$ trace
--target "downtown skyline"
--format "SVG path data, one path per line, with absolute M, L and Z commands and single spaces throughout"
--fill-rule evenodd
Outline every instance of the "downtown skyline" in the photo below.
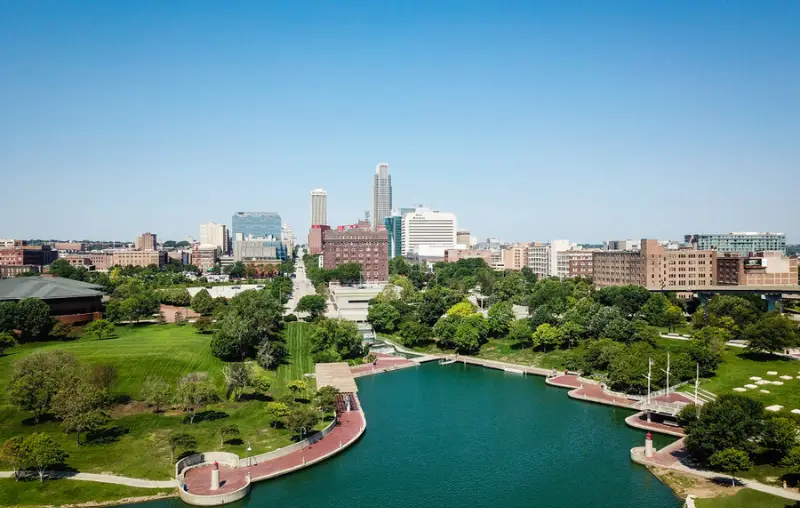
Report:
M 318 187 L 328 190 L 328 223 L 353 224 L 369 209 L 374 166 L 384 160 L 391 166 L 394 208 L 421 203 L 452 212 L 476 238 L 497 237 L 507 241 L 562 238 L 591 243 L 613 238 L 681 239 L 686 232 L 783 231 L 791 244 L 800 241 L 800 228 L 789 213 L 773 213 L 775 205 L 790 204 L 800 183 L 800 150 L 791 134 L 800 131 L 800 70 L 791 52 L 800 40 L 794 28 L 800 6 L 787 1 L 758 6 L 679 2 L 663 5 L 622 4 L 615 6 L 513 3 L 503 8 L 480 3 L 409 5 L 403 9 L 352 2 L 334 9 L 325 5 L 267 6 L 245 2 L 233 8 L 210 4 L 199 10 L 191 4 L 77 4 L 7 4 L 0 8 L 0 52 L 12 78 L 0 83 L 0 162 L 6 186 L 16 189 L 35 186 L 37 206 L 28 192 L 6 194 L 8 209 L 24 211 L 0 217 L 2 237 L 132 240 L 144 230 L 173 240 L 197 235 L 197 225 L 211 221 L 226 224 L 237 210 L 275 211 L 298 233 L 310 225 L 308 191 Z M 382 25 L 378 37 L 367 28 Z

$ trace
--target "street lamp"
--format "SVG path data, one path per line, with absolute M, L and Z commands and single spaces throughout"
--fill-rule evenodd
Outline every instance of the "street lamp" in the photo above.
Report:
M 248 468 L 250 464 L 249 458 L 249 454 L 252 450 L 251 446 L 249 441 L 247 442 L 246 455 L 246 463 Z

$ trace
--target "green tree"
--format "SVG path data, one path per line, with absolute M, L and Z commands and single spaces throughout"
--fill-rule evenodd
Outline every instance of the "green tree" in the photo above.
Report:
M 11 333 L 5 332 L 0 332 L 0 358 L 6 349 L 11 348 L 17 345 L 17 341 Z
M 214 300 L 206 289 L 202 289 L 191 298 L 191 308 L 196 312 L 204 316 L 210 315 L 213 313 L 215 306 Z
M 630 321 L 622 317 L 617 317 L 608 323 L 606 327 L 603 329 L 602 336 L 620 342 L 632 343 L 635 339 L 636 331 L 635 325 Z
M 362 268 L 360 263 L 345 263 L 338 266 L 333 270 L 332 277 L 336 280 L 343 284 L 353 284 L 361 280 Z
M 388 303 L 376 303 L 369 306 L 367 321 L 374 327 L 377 332 L 386 333 L 391 333 L 395 331 L 399 325 L 401 318 L 400 312 L 392 305 Z
M 298 395 L 307 391 L 308 387 L 307 383 L 302 380 L 296 379 L 288 383 L 287 387 L 292 394 L 294 400 L 296 400 Z
M 261 373 L 253 373 L 251 376 L 250 383 L 251 387 L 258 393 L 266 394 L 270 390 L 271 384 L 270 378 L 265 375 Z
M 303 406 L 297 406 L 290 409 L 289 413 L 285 416 L 285 426 L 291 431 L 293 435 L 300 437 L 302 439 L 309 435 L 313 431 L 313 427 L 319 422 L 319 414 L 315 411 Z
M 529 319 L 531 328 L 535 330 L 539 326 L 546 323 L 553 325 L 558 325 L 559 320 L 553 307 L 547 304 L 544 304 L 534 309 Z
M 48 273 L 52 274 L 53 276 L 67 278 L 78 280 L 82 280 L 79 276 L 77 269 L 73 266 L 65 259 L 57 259 L 50 264 L 48 268 Z
M 17 303 L 13 301 L 0 301 L 0 332 L 9 332 L 16 329 L 16 311 Z
M 747 349 L 751 351 L 773 353 L 782 351 L 789 347 L 794 346 L 798 341 L 798 328 L 794 321 L 776 312 L 772 312 L 765 315 L 756 322 L 750 324 L 745 327 L 742 334 L 742 338 L 748 342 Z
M 312 350 L 315 354 L 329 349 L 335 351 L 340 359 L 351 359 L 360 357 L 362 354 L 362 337 L 354 323 L 338 319 L 326 319 L 316 324 L 311 335 Z
M 710 458 L 709 462 L 711 466 L 717 469 L 730 474 L 732 479 L 732 485 L 735 485 L 735 476 L 737 472 L 745 471 L 751 468 L 753 464 L 748 454 L 744 451 L 733 448 L 727 448 L 714 453 Z
M 115 332 L 115 327 L 113 323 L 105 319 L 99 319 L 91 322 L 84 328 L 84 336 L 98 340 L 102 340 L 113 337 Z
M 324 314 L 327 304 L 325 297 L 320 295 L 306 295 L 301 297 L 295 309 L 296 312 L 307 312 L 312 320 Z
M 290 407 L 285 403 L 277 401 L 271 401 L 267 403 L 266 408 L 267 413 L 271 419 L 271 426 L 276 427 L 278 423 L 285 424 L 285 419 L 290 411 Z
M 686 446 L 693 456 L 701 460 L 707 460 L 715 453 L 730 448 L 735 448 L 748 451 L 753 450 L 757 439 L 761 434 L 764 418 L 764 407 L 761 402 L 739 394 L 722 394 L 718 399 L 703 406 L 702 417 L 693 422 L 686 427 Z
M 433 328 L 433 335 L 438 338 L 438 345 L 443 348 L 455 347 L 455 338 L 456 332 L 459 326 L 463 322 L 463 318 L 456 316 L 445 316 L 438 320 Z
M 789 453 L 791 449 L 797 445 L 798 427 L 794 421 L 783 417 L 770 418 L 765 421 L 761 437 L 761 442 L 764 447 L 775 452 L 782 457 Z
M 318 406 L 322 411 L 327 412 L 333 411 L 336 405 L 337 398 L 340 392 L 337 388 L 330 386 L 324 386 L 319 389 L 316 395 Z
M 176 391 L 176 400 L 183 410 L 189 412 L 189 423 L 192 425 L 197 412 L 208 404 L 217 400 L 218 396 L 214 387 L 204 376 L 196 374 L 189 374 L 181 380 Z
M 248 290 L 241 293 L 231 299 L 224 314 L 217 320 L 217 329 L 211 343 L 212 354 L 224 360 L 241 360 L 247 356 L 252 357 L 256 350 L 266 341 L 272 343 L 269 351 L 272 356 L 273 362 L 279 362 L 285 352 L 284 348 L 278 347 L 278 343 L 282 344 L 284 340 L 280 333 L 282 326 L 283 304 L 267 291 Z
M 59 443 L 46 434 L 37 432 L 29 435 L 24 439 L 23 446 L 24 454 L 27 459 L 28 464 L 35 468 L 39 476 L 40 482 L 43 482 L 45 473 L 47 469 L 57 465 L 63 464 L 68 456 Z
M 42 415 L 51 409 L 52 400 L 67 378 L 73 376 L 78 364 L 74 356 L 61 350 L 53 351 L 38 351 L 21 358 L 14 363 L 14 370 L 9 385 L 9 397 L 12 403 L 20 409 L 32 411 L 36 423 L 38 423 Z
M 184 307 L 191 305 L 191 296 L 187 289 L 183 288 L 179 288 L 177 289 L 172 289 L 164 290 L 159 292 L 160 302 L 169 305 Z
M 568 321 L 559 326 L 559 332 L 564 343 L 570 348 L 576 345 L 584 333 L 583 327 L 573 321 Z
M 524 277 L 518 272 L 507 272 L 504 276 L 499 278 L 492 284 L 491 295 L 489 299 L 492 304 L 500 302 L 506 302 L 514 304 L 523 305 L 528 294 L 528 284 Z
M 511 303 L 507 302 L 500 302 L 491 305 L 488 311 L 488 326 L 490 335 L 497 338 L 505 337 L 509 332 L 514 321 L 515 317 Z
M 106 424 L 110 419 L 108 413 L 102 409 L 103 401 L 103 392 L 91 383 L 77 377 L 67 378 L 53 400 L 53 408 L 56 415 L 62 420 L 65 433 L 75 433 L 77 446 L 81 444 L 81 434 L 93 431 Z
M 233 424 L 227 424 L 219 428 L 220 440 L 220 447 L 224 446 L 225 442 L 231 439 L 239 438 L 240 434 L 240 431 L 237 425 Z
M 57 340 L 61 340 L 68 337 L 72 331 L 72 326 L 69 324 L 58 320 L 54 320 L 53 324 L 50 331 L 50 337 Z
M 162 407 L 166 406 L 173 399 L 173 391 L 171 385 L 158 376 L 151 375 L 146 378 L 142 388 L 142 398 L 147 404 L 155 407 L 154 411 L 158 413 Z
M 532 341 L 534 348 L 541 348 L 545 353 L 549 346 L 557 347 L 563 342 L 558 328 L 547 323 L 538 326 L 532 336 Z
M 27 459 L 24 447 L 24 439 L 20 436 L 15 436 L 5 441 L 4 445 L 0 450 L 0 462 L 8 465 L 12 467 L 14 477 L 17 482 L 19 479 L 19 472 L 27 467 Z
M 207 334 L 213 332 L 213 323 L 211 319 L 207 317 L 203 316 L 203 317 L 198 318 L 194 321 L 193 326 L 200 334 Z
M 456 352 L 461 353 L 473 353 L 478 351 L 480 347 L 480 334 L 478 330 L 468 322 L 464 321 L 457 326 L 453 340 L 453 342 Z
M 197 441 L 195 437 L 190 434 L 180 432 L 182 433 L 171 433 L 168 437 L 168 443 L 171 455 L 171 462 L 175 463 L 175 454 L 178 449 L 181 449 L 185 451 L 193 450 L 197 445 Z
M 675 327 L 682 325 L 686 322 L 684 318 L 682 309 L 675 305 L 670 305 L 666 310 L 663 317 L 663 321 L 665 326 L 667 326 L 670 332 L 674 331 Z
M 666 326 L 665 317 L 667 310 L 671 306 L 669 299 L 664 295 L 660 293 L 653 293 L 639 311 L 638 315 L 642 318 L 649 324 L 655 326 Z
M 43 300 L 32 298 L 21 299 L 17 304 L 15 312 L 16 318 L 16 327 L 21 333 L 22 338 L 27 339 L 35 337 L 43 337 L 49 333 L 52 323 L 49 306 Z
M 789 469 L 795 472 L 800 472 L 800 446 L 794 446 L 783 458 L 780 463 L 781 466 Z
M 223 375 L 226 381 L 227 389 L 226 397 L 233 396 L 235 401 L 239 400 L 244 390 L 251 386 L 252 371 L 248 365 L 243 362 L 234 362 L 224 366 L 222 370 Z
M 424 324 L 414 321 L 405 321 L 400 324 L 398 334 L 402 340 L 404 345 L 411 347 L 421 346 L 428 343 L 431 339 L 432 333 L 432 329 Z
M 419 317 L 421 322 L 429 326 L 434 326 L 448 308 L 447 291 L 440 287 L 436 287 L 423 292 L 421 300 L 418 309 Z
M 409 274 L 410 270 L 408 262 L 401 256 L 393 257 L 389 262 L 389 275 L 397 275 L 406 276 Z
M 531 329 L 529 321 L 526 319 L 521 319 L 513 321 L 508 337 L 518 344 L 524 346 L 532 345 L 533 330 Z

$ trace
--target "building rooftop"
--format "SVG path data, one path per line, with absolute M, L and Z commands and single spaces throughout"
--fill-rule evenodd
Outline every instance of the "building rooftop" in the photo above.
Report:
M 0 300 L 18 300 L 26 298 L 34 298 L 47 300 L 56 299 L 90 297 L 102 296 L 101 286 L 59 277 L 19 277 L 8 279 L 0 280 Z

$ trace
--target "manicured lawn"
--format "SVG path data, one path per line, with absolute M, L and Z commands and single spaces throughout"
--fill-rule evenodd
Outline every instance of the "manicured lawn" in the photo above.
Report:
M 119 338 L 101 341 L 81 340 L 62 343 L 32 344 L 11 350 L 11 354 L 0 359 L 0 443 L 15 435 L 26 435 L 33 432 L 46 432 L 59 441 L 69 454 L 66 466 L 85 472 L 100 473 L 104 472 L 149 479 L 169 479 L 174 471 L 166 438 L 172 432 L 186 432 L 194 435 L 198 442 L 197 450 L 225 450 L 245 456 L 248 442 L 254 455 L 291 444 L 289 431 L 271 428 L 265 412 L 265 401 L 249 398 L 238 402 L 226 401 L 207 407 L 205 415 L 198 415 L 193 425 L 184 422 L 185 413 L 175 410 L 155 414 L 142 403 L 133 403 L 116 407 L 113 419 L 105 431 L 97 434 L 88 443 L 78 446 L 73 435 L 65 435 L 59 421 L 49 420 L 34 426 L 29 413 L 10 406 L 4 393 L 15 360 L 37 349 L 63 349 L 76 355 L 80 361 L 112 364 L 118 369 L 119 379 L 114 391 L 138 400 L 142 382 L 149 375 L 157 375 L 171 382 L 190 372 L 208 372 L 223 395 L 222 362 L 209 353 L 210 335 L 200 335 L 190 326 L 160 325 L 119 327 Z M 277 373 L 268 371 L 273 383 L 273 396 L 284 392 L 287 382 L 313 370 L 308 341 L 310 325 L 303 323 L 291 323 L 287 329 L 288 363 L 280 367 Z M 217 429 L 226 424 L 237 424 L 242 439 L 221 445 Z
M 58 506 L 68 504 L 84 503 L 93 501 L 98 502 L 116 501 L 126 498 L 158 495 L 175 493 L 175 489 L 152 489 L 136 488 L 111 484 L 61 479 L 62 480 L 49 480 L 39 484 L 39 480 L 18 482 L 12 479 L 0 479 L 0 503 L 4 506 L 12 507 L 19 506 L 44 505 Z
M 728 347 L 724 353 L 723 362 L 718 368 L 715 376 L 707 379 L 701 379 L 700 387 L 717 395 L 728 393 L 736 393 L 733 388 L 755 383 L 748 378 L 755 376 L 766 380 L 783 382 L 783 385 L 764 384 L 742 393 L 761 401 L 767 406 L 778 404 L 785 407 L 780 413 L 787 414 L 793 409 L 800 409 L 800 379 L 784 380 L 780 379 L 780 375 L 787 375 L 795 378 L 800 377 L 800 361 L 769 355 L 747 353 L 744 349 Z M 779 374 L 773 376 L 767 375 L 767 371 L 774 371 Z M 768 393 L 760 393 L 762 389 L 770 391 Z M 688 386 L 684 391 L 691 391 Z
M 720 496 L 702 499 L 700 498 L 696 499 L 696 506 L 699 508 L 783 508 L 795 506 L 794 501 L 746 488 L 740 490 L 736 495 L 730 496 Z
M 545 368 L 563 368 L 565 359 L 569 350 L 556 350 L 545 353 L 540 351 L 534 351 L 532 347 L 520 348 L 516 347 L 516 343 L 508 339 L 490 339 L 487 343 L 482 346 L 479 354 L 474 355 L 480 358 Z

